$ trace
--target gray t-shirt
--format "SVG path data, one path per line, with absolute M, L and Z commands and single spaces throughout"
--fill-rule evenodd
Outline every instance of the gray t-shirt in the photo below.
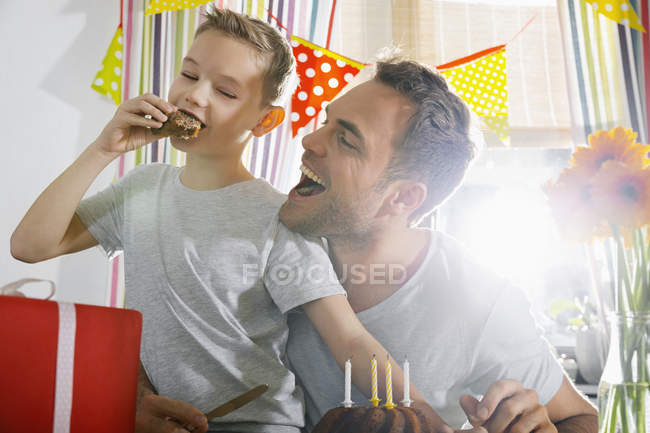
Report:
M 473 261 L 453 239 L 438 232 L 431 232 L 430 247 L 422 265 L 400 289 L 382 302 L 357 314 L 363 325 L 390 353 L 401 364 L 406 356 L 409 360 L 411 381 L 421 392 L 427 401 L 450 426 L 460 428 L 467 419 L 459 404 L 459 398 L 464 394 L 479 396 L 486 392 L 490 384 L 499 379 L 517 379 L 527 388 L 537 390 L 541 404 L 547 404 L 561 385 L 563 374 L 530 314 L 530 306 L 523 293 Z M 344 376 L 306 316 L 299 309 L 289 314 L 290 335 L 287 350 L 291 367 L 298 377 L 305 393 L 308 431 L 330 409 L 339 405 L 344 396 Z M 369 404 L 366 397 L 353 385 L 351 399 L 361 406 Z M 385 399 L 384 384 L 379 384 L 380 398 Z M 353 360 L 353 362 L 367 362 L 370 369 L 370 360 Z
M 82 201 L 77 210 L 81 220 L 109 256 L 124 251 L 126 306 L 143 312 L 141 359 L 149 377 L 159 394 L 190 403 L 205 413 L 258 384 L 269 383 L 270 390 L 253 402 L 210 424 L 210 431 L 225 430 L 247 432 L 297 432 L 304 420 L 301 390 L 296 387 L 294 375 L 284 366 L 287 335 L 286 312 L 309 301 L 344 292 L 336 281 L 316 282 L 298 276 L 305 267 L 316 264 L 330 268 L 329 259 L 320 242 L 306 239 L 290 231 L 278 221 L 278 211 L 286 197 L 260 178 L 210 191 L 197 191 L 186 188 L 179 180 L 181 168 L 160 164 L 138 166 L 119 181 L 98 194 Z

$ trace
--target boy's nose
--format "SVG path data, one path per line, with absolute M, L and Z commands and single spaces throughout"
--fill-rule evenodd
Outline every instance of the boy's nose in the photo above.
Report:
M 322 157 L 326 156 L 326 147 L 323 143 L 324 137 L 322 131 L 326 127 L 322 127 L 304 136 L 302 140 L 302 145 L 304 149 L 313 152 L 317 156 Z
M 211 89 L 210 83 L 202 81 L 198 81 L 189 89 L 186 95 L 187 101 L 194 105 L 201 107 L 206 107 L 207 103 Z

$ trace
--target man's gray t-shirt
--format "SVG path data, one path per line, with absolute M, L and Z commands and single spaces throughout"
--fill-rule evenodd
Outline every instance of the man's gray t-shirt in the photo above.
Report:
M 278 221 L 278 211 L 286 197 L 262 179 L 234 184 L 217 190 L 199 191 L 189 189 L 180 182 L 180 168 L 162 164 L 138 166 L 119 181 L 98 194 L 82 201 L 77 210 L 78 216 L 109 256 L 124 251 L 126 306 L 141 311 L 143 315 L 141 358 L 148 375 L 159 394 L 191 404 L 206 413 L 221 404 L 257 385 L 267 383 L 271 389 L 255 401 L 210 424 L 210 431 L 224 430 L 248 432 L 296 432 L 303 424 L 302 396 L 293 374 L 284 366 L 287 335 L 286 312 L 309 301 L 344 292 L 336 282 L 318 283 L 300 277 L 302 270 L 309 265 L 331 266 L 327 255 L 319 242 L 306 239 L 290 231 Z
M 547 404 L 561 385 L 563 374 L 530 314 L 530 306 L 523 293 L 475 262 L 453 239 L 438 232 L 431 232 L 429 249 L 423 263 L 413 276 L 396 292 L 378 304 L 356 314 L 363 325 L 390 353 L 400 364 L 406 356 L 410 365 L 410 379 L 432 407 L 451 427 L 460 428 L 467 418 L 458 403 L 462 394 L 483 395 L 494 381 L 501 379 L 517 379 L 527 388 L 537 390 L 541 404 Z M 306 316 L 298 310 L 289 314 L 290 335 L 287 350 L 291 367 L 298 377 L 305 393 L 306 422 L 309 432 L 327 410 L 339 405 L 343 398 L 343 374 Z M 361 406 L 369 404 L 366 397 L 352 385 L 352 400 Z M 385 388 L 380 384 L 380 398 L 385 399 Z M 367 362 L 369 368 L 371 360 L 354 360 L 353 362 Z

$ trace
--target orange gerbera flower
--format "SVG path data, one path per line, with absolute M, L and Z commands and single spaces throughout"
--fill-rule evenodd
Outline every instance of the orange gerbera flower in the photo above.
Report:
M 631 229 L 641 226 L 650 222 L 650 169 L 644 169 L 638 166 L 632 166 L 616 161 L 606 161 L 594 178 L 592 192 L 593 203 L 597 208 L 599 213 L 612 223 Z
M 592 186 L 589 179 L 574 168 L 567 168 L 562 171 L 556 182 L 549 182 L 542 187 L 548 198 L 548 202 L 553 216 L 561 233 L 568 238 L 583 242 L 589 240 L 595 235 L 606 235 L 609 231 L 596 210 L 592 195 Z
M 571 166 L 581 171 L 583 175 L 589 177 L 594 175 L 606 161 L 613 160 L 636 166 L 643 168 L 649 165 L 648 152 L 650 152 L 650 146 L 640 144 L 636 142 L 637 133 L 619 126 L 609 131 L 601 130 L 589 135 L 588 139 L 589 147 L 579 147 L 573 154 L 570 162 Z

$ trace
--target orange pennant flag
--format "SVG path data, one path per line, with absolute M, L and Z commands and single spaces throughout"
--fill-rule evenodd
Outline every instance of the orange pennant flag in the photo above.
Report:
M 506 60 L 506 45 L 504 44 L 481 51 L 455 61 L 438 66 L 437 68 L 446 78 L 450 86 L 486 124 L 489 128 L 495 132 L 504 144 L 509 145 L 508 102 Z
M 292 137 L 300 133 L 302 128 L 318 115 L 321 109 L 339 93 L 366 65 L 350 59 L 300 38 L 296 36 L 291 36 L 291 43 L 293 54 L 297 61 L 297 72 L 300 78 L 300 84 L 292 97 L 291 119 Z

